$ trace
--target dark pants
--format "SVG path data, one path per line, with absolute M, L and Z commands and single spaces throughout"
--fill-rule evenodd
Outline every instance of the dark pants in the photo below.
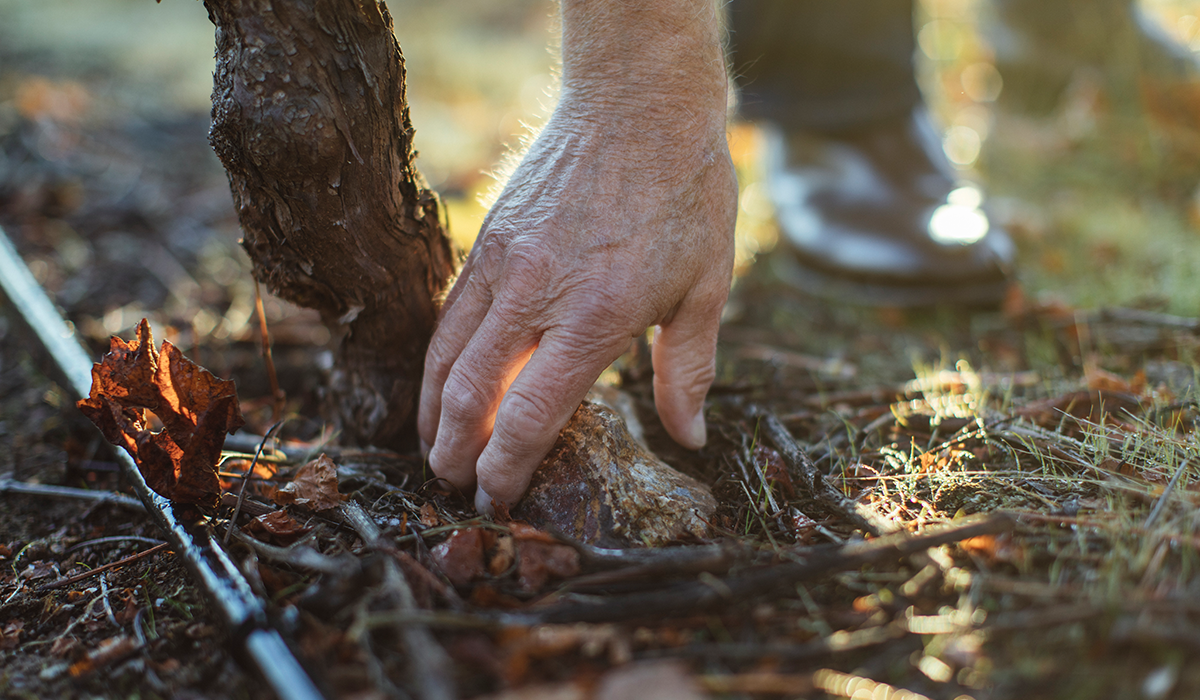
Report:
M 741 113 L 746 119 L 771 121 L 786 128 L 832 132 L 854 129 L 907 114 L 922 101 L 914 76 L 913 0 L 733 0 L 729 6 L 730 45 L 734 75 L 741 87 Z M 1132 0 L 993 0 L 990 6 L 1004 31 L 992 36 L 1008 93 L 1018 93 L 1017 101 L 1052 104 L 1077 65 L 1099 67 L 1111 81 L 1110 89 L 1119 100 L 1135 100 L 1137 70 L 1157 71 L 1160 75 L 1185 74 L 1195 62 L 1190 53 L 1173 44 L 1161 31 L 1144 25 Z M 1010 46 L 1012 36 L 1019 36 L 1021 46 Z
M 741 87 L 741 115 L 748 119 L 772 121 L 786 128 L 831 131 L 851 129 L 906 114 L 922 100 L 913 73 L 914 34 L 912 0 L 734 0 L 729 7 L 730 40 L 734 75 Z

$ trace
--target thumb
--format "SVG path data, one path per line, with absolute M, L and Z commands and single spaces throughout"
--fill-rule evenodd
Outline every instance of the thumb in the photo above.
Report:
M 653 381 L 656 408 L 667 432 L 680 444 L 690 449 L 698 449 L 706 443 L 706 427 L 703 414 L 704 399 L 715 376 L 715 353 L 721 311 L 724 298 L 704 304 L 698 304 L 691 308 L 687 300 L 670 323 L 657 329 L 652 349 Z

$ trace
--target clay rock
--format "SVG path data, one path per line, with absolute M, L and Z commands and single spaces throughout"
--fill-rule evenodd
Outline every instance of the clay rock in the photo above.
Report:
M 717 503 L 706 485 L 669 467 L 632 438 L 621 418 L 611 409 L 585 401 L 561 432 L 557 442 L 533 476 L 529 490 L 511 515 L 542 529 L 553 529 L 583 542 L 603 546 L 658 546 L 688 534 L 700 537 L 707 535 L 708 525 Z

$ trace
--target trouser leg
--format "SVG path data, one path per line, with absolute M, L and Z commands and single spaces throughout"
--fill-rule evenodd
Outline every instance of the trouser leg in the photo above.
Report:
M 922 101 L 913 73 L 914 34 L 912 22 L 913 0 L 734 0 L 729 7 L 731 52 L 735 77 L 741 85 L 741 114 L 748 119 L 773 121 L 786 129 L 837 130 L 850 129 L 905 115 Z

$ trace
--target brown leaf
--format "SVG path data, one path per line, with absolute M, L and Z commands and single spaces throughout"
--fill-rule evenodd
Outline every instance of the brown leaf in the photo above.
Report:
M 534 592 L 541 590 L 546 583 L 553 579 L 564 579 L 579 573 L 580 567 L 579 553 L 573 548 L 560 543 L 548 534 L 524 523 L 514 522 L 509 525 L 517 547 L 519 583 L 524 590 Z
M 189 360 L 170 342 L 163 341 L 161 353 L 155 351 L 148 322 L 144 318 L 138 328 L 138 339 L 127 342 L 113 336 L 110 351 L 92 370 L 93 383 L 89 397 L 76 404 L 113 444 L 121 446 L 134 457 L 146 482 L 155 492 L 175 502 L 212 506 L 218 501 L 219 489 L 216 468 L 226 432 L 234 432 L 244 424 L 233 381 L 221 380 Z M 152 431 L 149 413 L 153 413 L 163 424 L 163 430 Z
M 10 650 L 15 648 L 19 643 L 21 634 L 24 626 L 24 622 L 19 620 L 15 620 L 7 623 L 0 631 L 0 650 Z
M 124 625 L 134 621 L 139 611 L 135 596 L 130 589 L 126 589 L 126 593 L 124 597 L 124 608 L 115 613 L 115 618 L 119 624 Z
M 343 500 L 338 490 L 337 469 L 335 463 L 325 454 L 321 454 L 318 458 L 302 466 L 295 475 L 292 482 L 278 490 L 276 501 L 282 505 L 293 504 L 306 507 L 317 512 L 338 508 Z
M 511 569 L 516 561 L 516 546 L 513 537 L 507 535 L 496 538 L 495 546 L 489 550 L 488 571 L 494 576 L 502 576 Z
M 440 519 L 435 508 L 432 503 L 427 502 L 421 506 L 419 513 L 419 519 L 421 523 L 427 527 L 437 527 L 440 523 Z
M 1093 363 L 1087 362 L 1084 367 L 1084 371 L 1088 389 L 1099 391 L 1122 392 L 1131 393 L 1133 389 L 1129 381 L 1114 373 L 1102 369 Z
M 458 588 L 464 588 L 477 578 L 482 578 L 485 572 L 484 557 L 484 540 L 478 527 L 454 531 L 447 540 L 433 548 L 430 553 L 434 561 L 450 581 Z
M 303 526 L 285 511 L 279 510 L 261 515 L 253 519 L 247 527 L 248 532 L 261 540 L 269 540 L 284 546 L 291 544 L 312 530 L 313 528 Z

